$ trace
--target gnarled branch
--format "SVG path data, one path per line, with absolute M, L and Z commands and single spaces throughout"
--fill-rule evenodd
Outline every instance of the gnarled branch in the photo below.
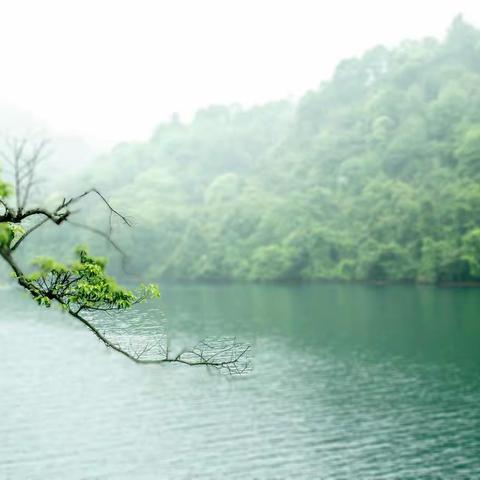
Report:
M 41 142 L 32 147 L 26 140 L 13 139 L 6 142 L 7 150 L 0 149 L 0 157 L 13 168 L 15 187 L 16 207 L 12 207 L 5 198 L 0 199 L 0 206 L 4 209 L 0 214 L 0 224 L 22 224 L 25 220 L 38 217 L 44 217 L 22 233 L 15 240 L 13 233 L 11 240 L 3 241 L 0 237 L 0 256 L 11 268 L 19 285 L 28 291 L 34 299 L 45 301 L 48 307 L 53 301 L 71 316 L 86 326 L 103 344 L 138 364 L 179 363 L 194 366 L 207 366 L 232 375 L 240 375 L 251 370 L 250 356 L 251 346 L 239 342 L 234 338 L 204 339 L 192 348 L 185 349 L 175 356 L 171 355 L 168 343 L 164 346 L 160 343 L 147 342 L 140 349 L 124 347 L 105 336 L 87 316 L 99 312 L 107 313 L 124 309 L 124 301 L 130 306 L 144 300 L 141 296 L 132 298 L 132 292 L 122 293 L 110 300 L 88 295 L 79 296 L 81 282 L 86 280 L 81 271 L 69 269 L 63 266 L 57 270 L 52 269 L 33 277 L 26 276 L 14 258 L 13 254 L 31 234 L 49 222 L 60 225 L 66 222 L 77 228 L 82 228 L 106 239 L 111 246 L 121 255 L 123 262 L 127 258 L 126 254 L 112 238 L 112 217 L 117 217 L 128 226 L 132 225 L 130 220 L 112 207 L 108 200 L 94 187 L 77 196 L 62 200 L 57 207 L 51 210 L 41 207 L 27 208 L 31 190 L 35 182 L 36 167 L 44 157 L 46 142 Z M 107 232 L 69 219 L 73 213 L 71 207 L 92 194 L 97 195 L 109 210 L 109 225 Z M 104 267 L 98 259 L 90 259 L 92 268 Z M 161 355 L 155 358 L 147 357 L 156 346 Z

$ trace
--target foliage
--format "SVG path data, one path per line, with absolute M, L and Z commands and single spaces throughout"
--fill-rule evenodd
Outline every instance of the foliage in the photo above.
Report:
M 160 295 L 158 289 L 155 285 L 144 285 L 138 294 L 119 286 L 114 279 L 104 273 L 107 262 L 106 258 L 91 256 L 88 252 L 87 248 L 82 246 L 76 249 L 77 260 L 69 265 L 63 264 L 49 257 L 39 257 L 33 263 L 39 269 L 35 272 L 25 276 L 26 281 L 35 286 L 36 294 L 35 299 L 40 305 L 50 306 L 52 300 L 57 299 L 65 308 L 77 313 L 84 311 L 97 311 L 120 310 L 129 308 L 135 304 Z
M 24 226 L 8 222 L 2 222 L 0 225 L 0 248 L 10 248 L 11 245 L 15 238 L 17 238 L 25 233 Z
M 0 178 L 0 199 L 4 199 L 10 196 L 13 192 L 11 185 L 7 183 L 2 180 L 1 175 Z M 0 176 L 1 174 L 1 168 L 0 170 Z
M 120 287 L 113 278 L 106 274 L 107 259 L 103 257 L 94 257 L 88 253 L 88 248 L 84 246 L 78 246 L 75 252 L 76 260 L 68 265 L 49 257 L 39 257 L 32 261 L 37 270 L 27 275 L 23 274 L 14 260 L 12 254 L 15 249 L 30 232 L 23 225 L 32 216 L 37 215 L 38 210 L 50 220 L 58 224 L 63 223 L 70 214 L 62 213 L 62 209 L 68 205 L 65 199 L 60 207 L 52 213 L 42 209 L 26 210 L 20 209 L 12 209 L 5 201 L 0 205 L 0 255 L 9 263 L 21 285 L 30 291 L 37 303 L 49 307 L 55 299 L 66 310 L 77 314 L 83 311 L 99 311 L 122 310 L 151 298 L 160 297 L 159 289 L 154 284 L 142 285 L 140 291 L 136 294 L 125 288 Z M 9 184 L 0 180 L 0 197 L 6 198 L 12 190 Z M 42 225 L 46 221 L 40 221 L 32 231 Z M 7 218 L 11 221 L 1 221 Z

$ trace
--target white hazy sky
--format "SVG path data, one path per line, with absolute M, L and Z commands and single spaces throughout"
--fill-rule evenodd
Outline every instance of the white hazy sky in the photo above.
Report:
M 480 0 L 332 0 L 155 0 L 94 0 L 0 0 L 0 102 L 26 110 L 45 122 L 54 132 L 80 135 L 98 144 L 107 145 L 118 141 L 148 138 L 156 124 L 178 111 L 186 119 L 197 109 L 213 103 L 238 103 L 248 105 L 288 96 L 296 97 L 330 76 L 337 62 L 343 58 L 359 54 L 378 43 L 393 45 L 407 37 L 442 36 L 455 15 L 462 12 L 466 20 L 480 26 Z

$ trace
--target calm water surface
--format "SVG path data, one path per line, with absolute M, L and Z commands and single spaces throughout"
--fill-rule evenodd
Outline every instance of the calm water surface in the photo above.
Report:
M 254 372 L 246 378 L 228 378 L 195 366 L 138 366 L 105 349 L 90 333 L 65 315 L 35 307 L 16 290 L 0 290 L 0 479 L 141 479 L 480 479 L 480 290 L 331 285 L 277 286 L 195 286 L 163 286 L 161 308 L 165 313 L 174 349 L 209 335 L 236 335 L 253 343 L 255 351 Z M 165 326 L 157 307 L 148 307 L 122 321 L 134 337 L 157 334 Z M 108 332 L 116 329 L 108 321 L 103 328 Z

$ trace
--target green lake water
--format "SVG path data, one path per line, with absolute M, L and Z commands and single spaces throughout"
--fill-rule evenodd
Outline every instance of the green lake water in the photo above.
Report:
M 106 349 L 85 328 L 60 312 L 39 309 L 17 289 L 0 289 L 0 479 L 115 479 L 480 479 L 480 289 L 455 289 L 407 286 L 317 285 L 163 285 L 161 303 L 143 308 L 120 320 L 107 319 L 102 327 L 109 334 L 128 331 L 132 338 L 147 338 L 168 331 L 174 350 L 207 336 L 233 335 L 252 344 L 254 369 L 250 375 L 235 379 L 201 368 L 178 365 L 139 366 Z

